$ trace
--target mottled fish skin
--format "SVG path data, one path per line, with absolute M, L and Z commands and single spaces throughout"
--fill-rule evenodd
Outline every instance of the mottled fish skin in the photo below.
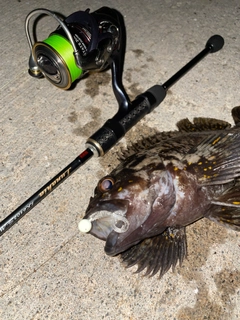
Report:
M 232 111 L 235 127 L 224 121 L 206 118 L 195 118 L 192 123 L 186 118 L 177 123 L 178 131 L 161 133 L 137 143 L 124 152 L 121 158 L 121 162 L 111 173 L 100 180 L 91 199 L 84 218 L 92 220 L 92 228 L 89 233 L 105 241 L 105 252 L 112 256 L 120 254 L 124 263 L 128 267 L 138 264 L 138 273 L 146 268 L 146 274 L 151 276 L 159 272 L 160 277 L 172 267 L 176 267 L 177 261 L 181 265 L 187 254 L 187 243 L 185 230 L 188 225 L 202 218 L 207 218 L 215 222 L 229 227 L 240 232 L 240 107 L 235 107 Z

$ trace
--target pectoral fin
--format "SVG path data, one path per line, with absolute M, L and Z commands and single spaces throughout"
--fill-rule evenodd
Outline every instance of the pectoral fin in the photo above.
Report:
M 138 266 L 136 273 L 143 271 L 146 267 L 146 272 L 144 275 L 154 276 L 158 271 L 160 279 L 171 267 L 174 269 L 178 261 L 181 266 L 183 261 L 187 254 L 187 243 L 186 238 L 185 227 L 177 229 L 178 228 L 168 228 L 161 234 L 157 236 L 150 238 L 146 239 L 122 253 L 121 252 L 121 257 L 123 264 L 127 267 L 131 267 L 137 264 Z

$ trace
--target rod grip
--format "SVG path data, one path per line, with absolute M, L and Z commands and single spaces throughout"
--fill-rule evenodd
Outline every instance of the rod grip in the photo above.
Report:
M 155 85 L 149 89 L 144 93 L 138 96 L 132 103 L 129 107 L 128 112 L 123 116 L 119 119 L 114 118 L 107 120 L 105 124 L 88 139 L 86 145 L 91 148 L 93 146 L 97 150 L 98 156 L 102 156 L 114 146 L 125 134 L 128 131 L 139 121 L 147 114 L 151 112 L 155 108 L 163 101 L 166 95 L 166 90 L 160 85 Z

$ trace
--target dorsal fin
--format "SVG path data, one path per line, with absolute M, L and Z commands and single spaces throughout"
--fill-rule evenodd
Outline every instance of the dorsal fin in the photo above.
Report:
M 232 110 L 232 116 L 236 125 L 240 125 L 240 106 L 236 106 L 238 107 L 234 107 Z
M 183 120 L 178 121 L 176 125 L 179 131 L 182 132 L 191 132 L 196 131 L 196 129 L 193 124 L 188 118 L 184 118 L 186 119 L 181 119 Z
M 135 154 L 144 150 L 150 149 L 160 142 L 164 142 L 173 137 L 179 135 L 179 131 L 157 132 L 159 131 L 154 130 L 154 133 L 149 136 L 145 137 L 146 136 L 142 136 L 141 139 L 127 146 L 127 149 L 125 149 L 121 148 L 117 155 L 119 160 L 122 161 L 134 154 Z
M 230 126 L 232 125 L 225 121 L 211 118 L 198 117 L 193 119 L 193 122 L 190 122 L 188 118 L 180 120 L 180 121 L 176 124 L 180 132 L 191 132 L 210 131 L 222 130 L 232 127 Z
M 130 156 L 138 152 L 154 147 L 156 144 L 161 143 L 161 145 L 166 142 L 176 138 L 180 137 L 181 134 L 186 134 L 194 132 L 215 131 L 222 131 L 226 129 L 231 128 L 231 124 L 225 121 L 212 118 L 197 117 L 199 118 L 194 118 L 192 122 L 187 118 L 180 120 L 176 125 L 179 130 L 173 131 L 163 132 L 159 132 L 155 129 L 151 129 L 151 134 L 147 137 L 142 136 L 140 140 L 131 144 L 125 149 L 121 149 L 118 153 L 118 160 L 123 161 Z M 237 107 L 232 110 L 235 123 L 240 122 L 240 107 Z M 196 140 L 196 137 L 193 138 Z
M 240 178 L 240 153 L 239 149 L 240 141 L 240 132 L 229 131 L 219 131 L 214 134 L 207 136 L 199 145 L 192 147 L 182 160 L 186 162 L 186 170 L 190 171 L 193 170 L 197 175 L 199 182 L 205 185 L 224 184 Z
M 194 118 L 193 121 L 194 125 L 198 128 L 199 131 L 206 131 L 210 130 L 211 131 L 224 130 L 228 128 L 231 128 L 231 124 L 223 120 L 209 118 L 197 117 L 198 118 Z

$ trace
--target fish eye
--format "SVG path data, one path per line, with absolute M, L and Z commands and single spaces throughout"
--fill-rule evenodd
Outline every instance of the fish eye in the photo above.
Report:
M 111 177 L 106 177 L 102 179 L 101 179 L 98 184 L 98 188 L 101 192 L 105 192 L 111 190 L 114 184 L 115 184 L 115 180 Z

